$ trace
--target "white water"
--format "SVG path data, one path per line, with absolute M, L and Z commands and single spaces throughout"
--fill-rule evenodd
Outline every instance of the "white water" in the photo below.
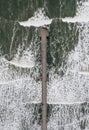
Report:
M 72 18 L 70 17 L 62 18 L 62 21 L 65 22 L 70 22 L 68 23 L 72 22 L 70 23 L 79 22 L 86 22 L 84 23 L 89 22 L 89 12 L 88 14 L 89 10 L 89 0 L 88 0 L 84 2 L 83 2 L 81 6 L 78 7 L 77 11 L 76 16 Z
M 59 77 L 52 72 L 49 74 L 51 75 L 49 84 L 48 89 L 48 101 L 51 102 L 55 102 L 56 104 L 56 101 L 60 103 L 59 104 L 62 102 L 70 103 L 83 102 L 89 102 L 89 29 L 88 31 L 89 25 L 87 24 L 83 24 L 84 23 L 77 25 L 77 26 L 79 30 L 79 39 L 78 44 L 75 48 L 74 51 L 71 51 L 68 58 L 67 66 L 67 70 L 64 76 L 63 77 Z
M 54 70 L 53 69 L 50 73 L 50 78 L 48 86 L 48 96 L 47 98 L 49 103 L 51 102 L 57 104 L 58 104 L 59 101 L 59 104 L 63 103 L 67 104 L 71 104 L 79 102 L 79 103 L 84 102 L 89 102 L 89 75 L 88 77 L 89 73 L 89 22 L 86 21 L 86 16 L 88 18 L 89 12 L 88 14 L 89 6 L 89 2 L 84 2 L 81 7 L 78 8 L 78 10 L 77 15 L 73 18 L 71 19 L 75 19 L 75 17 L 79 18 L 80 20 L 80 23 L 76 23 L 77 28 L 79 31 L 79 37 L 78 44 L 75 48 L 75 49 L 70 52 L 68 57 L 67 66 L 67 70 L 64 76 L 62 77 L 59 76 L 53 73 Z M 65 20 L 66 22 L 70 22 L 71 22 L 69 17 L 67 21 L 66 18 L 62 20 Z M 85 20 L 85 22 L 82 23 L 80 19 Z M 76 20 L 78 22 L 79 22 L 77 18 Z
M 26 34 L 24 38 L 22 39 L 22 43 L 19 44 L 18 48 L 14 48 L 17 49 L 17 53 L 15 54 L 14 55 L 13 59 L 9 61 L 7 61 L 9 65 L 10 64 L 14 66 L 16 66 L 22 68 L 30 68 L 34 67 L 34 61 L 35 59 L 33 53 L 32 55 L 31 46 L 32 42 L 30 43 L 27 49 L 24 49 L 24 47 L 25 45 L 23 44 L 26 44 L 28 37 L 28 36 L 29 35 L 27 31 Z M 14 43 L 16 32 L 17 29 L 16 28 L 14 24 L 13 34 L 10 47 L 10 58 L 12 55 L 12 47 Z M 23 51 L 22 53 L 21 55 L 21 51 Z
M 28 19 L 28 21 L 19 22 L 20 25 L 26 27 L 34 26 L 37 27 L 43 26 L 51 24 L 52 20 L 53 19 L 50 19 L 46 16 L 45 15 L 44 9 L 38 9 L 37 12 L 35 12 L 34 16 Z
M 43 26 L 51 24 L 51 23 L 53 19 L 50 19 L 46 16 L 43 8 L 41 9 L 41 8 L 39 9 L 35 12 L 34 16 L 30 18 L 26 21 L 19 22 L 20 25 L 26 27 L 34 26 L 37 27 Z M 89 22 L 89 12 L 88 14 L 89 10 L 89 1 L 88 0 L 84 2 L 80 2 L 83 4 L 78 7 L 77 12 L 75 17 L 70 17 L 62 18 L 62 21 L 65 22 L 70 22 L 68 23 L 72 22 L 70 23 L 81 22 Z M 87 11 L 87 15 L 86 13 Z
M 36 82 L 30 75 L 30 71 L 27 75 L 24 71 L 24 73 L 20 72 L 23 71 L 21 67 L 17 69 L 17 67 L 14 68 L 4 57 L 0 57 L 0 130 L 18 130 L 23 129 L 21 128 L 26 126 L 22 126 L 22 120 L 24 119 L 29 124 L 30 130 L 36 129 L 36 127 L 39 129 L 41 129 L 40 126 L 35 123 L 33 126 L 31 120 L 33 119 L 34 111 L 34 106 L 29 107 L 30 108 L 26 107 L 27 103 L 28 105 L 29 106 L 29 104 L 34 104 L 34 105 L 41 102 L 41 83 L 40 81 Z
M 21 57 L 19 57 L 20 48 L 18 48 L 18 52 L 17 53 L 11 61 L 6 61 L 10 64 L 18 67 L 25 68 L 30 68 L 34 67 L 34 56 L 32 55 L 30 50 L 29 49 L 24 51 Z
M 67 66 L 67 70 L 64 76 L 62 77 L 59 76 L 53 73 L 53 69 L 50 73 L 50 79 L 48 87 L 48 102 L 55 102 L 55 104 L 64 104 L 62 103 L 69 104 L 76 104 L 78 102 L 80 105 L 82 101 L 83 102 L 89 102 L 89 29 L 89 25 L 87 22 L 86 24 L 82 23 L 81 24 L 77 24 L 77 27 L 79 31 L 79 37 L 78 44 L 73 51 L 71 51 L 68 57 Z
M 61 77 L 53 73 L 54 70 L 53 69 L 50 73 L 50 79 L 48 89 L 48 102 L 54 102 L 60 104 L 60 105 L 54 107 L 51 116 L 50 120 L 48 124 L 48 130 L 52 130 L 50 129 L 57 130 L 80 130 L 84 129 L 85 130 L 89 130 L 89 113 L 85 113 L 85 115 L 84 116 L 81 110 L 82 108 L 81 104 L 84 102 L 89 102 L 89 1 L 82 3 L 82 7 L 81 5 L 78 9 L 77 15 L 73 18 L 63 18 L 62 21 L 65 22 L 71 23 L 71 22 L 75 23 L 79 31 L 79 36 L 78 43 L 74 50 L 71 51 L 68 56 L 67 66 L 67 70 L 63 77 Z M 83 107 L 87 112 L 89 110 L 89 106 L 84 105 L 84 107 Z M 81 122 L 84 123 L 85 121 L 85 128 L 81 128 L 80 126 Z

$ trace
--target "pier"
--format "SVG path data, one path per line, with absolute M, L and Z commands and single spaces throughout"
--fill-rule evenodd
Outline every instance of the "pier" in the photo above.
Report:
M 47 28 L 43 27 L 42 26 L 39 30 L 39 34 L 41 41 L 41 52 L 42 66 L 42 130 L 47 130 L 47 88 L 46 83 L 47 77 L 46 68 L 47 60 L 46 62 L 47 53 L 46 55 L 47 49 L 47 37 L 49 36 L 49 32 Z

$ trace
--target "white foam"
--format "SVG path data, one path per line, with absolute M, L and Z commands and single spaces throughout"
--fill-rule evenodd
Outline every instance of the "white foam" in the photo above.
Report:
M 18 82 L 22 82 L 23 80 L 26 81 L 28 80 L 29 82 L 29 78 L 18 78 L 20 79 L 9 80 L 5 81 L 7 80 L 0 80 L 0 85 L 2 85 L 9 84 L 7 85 L 13 84 Z
M 50 19 L 46 16 L 45 15 L 43 11 L 43 9 L 38 9 L 37 12 L 35 12 L 34 16 L 28 19 L 27 21 L 19 22 L 20 25 L 26 27 L 34 26 L 37 27 L 43 26 L 51 24 L 52 20 L 53 19 Z
M 89 76 L 89 71 L 85 70 L 87 71 L 80 71 L 82 70 L 79 71 L 73 70 L 69 71 L 75 74 L 78 73 L 76 74 L 82 75 Z
M 82 75 L 86 75 L 89 76 L 89 72 L 85 71 L 87 72 L 82 71 L 78 72 L 78 73 Z
M 78 22 L 89 22 L 89 1 L 86 2 L 85 2 L 80 6 L 79 6 L 75 17 L 70 17 L 62 18 L 62 21 L 65 22 L 69 22 L 73 23 Z
M 15 92 L 19 94 L 20 91 L 23 91 L 22 93 L 22 97 L 24 92 L 25 93 L 26 92 L 22 90 L 25 89 L 27 89 L 26 94 L 27 98 L 25 99 L 29 101 L 26 102 L 34 103 L 38 102 L 37 103 L 41 102 L 41 83 L 40 81 L 36 82 L 34 79 L 34 78 L 31 77 L 29 73 L 31 72 L 27 72 L 23 73 L 23 69 L 17 69 L 17 67 L 15 68 L 11 66 L 13 65 L 10 65 L 8 61 L 3 57 L 0 57 L 0 101 L 1 105 L 4 101 L 8 102 L 9 100 L 6 96 L 6 99 L 4 96 L 6 91 L 8 90 L 8 91 L 7 95 L 11 95 L 10 98 L 10 99 L 14 96 L 12 96 Z
M 62 18 L 62 21 L 65 22 L 71 23 L 82 22 L 89 22 L 89 17 L 85 17 L 75 16 L 74 18 L 70 17 Z
M 69 102 L 60 102 L 62 101 L 58 102 L 60 101 L 57 102 L 57 100 L 53 101 L 47 101 L 48 104 L 54 104 L 54 105 L 58 104 L 62 105 L 61 104 L 65 105 L 69 105 L 78 104 L 83 104 L 85 102 L 71 102 L 73 101 Z
M 20 54 L 21 48 L 19 45 L 17 53 L 11 61 L 7 61 L 8 63 L 18 67 L 25 68 L 30 68 L 34 67 L 34 57 L 31 52 L 30 50 L 30 46 L 26 51 L 25 49 L 20 57 Z
M 61 77 L 56 74 L 55 73 L 55 68 L 49 73 L 50 77 L 49 75 L 48 93 L 48 97 L 47 97 L 49 102 L 59 102 L 59 104 L 63 102 L 64 103 L 69 102 L 67 103 L 84 102 L 89 101 L 89 24 L 87 23 L 82 23 L 80 24 L 79 24 L 75 27 L 77 28 L 79 32 L 78 43 L 75 47 L 75 49 L 70 52 L 68 56 L 68 59 L 65 74 Z M 62 69 L 64 69 L 63 67 Z
M 8 61 L 8 63 L 17 67 L 24 68 L 30 68 L 34 67 L 34 64 L 32 60 L 28 61 L 30 60 L 22 59 L 20 60 L 14 59 L 10 61 Z

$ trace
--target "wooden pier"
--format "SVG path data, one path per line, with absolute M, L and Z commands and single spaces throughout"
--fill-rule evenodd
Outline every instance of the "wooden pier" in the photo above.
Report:
M 47 53 L 46 55 L 47 50 L 46 52 L 47 46 L 47 37 L 49 36 L 48 29 L 43 27 L 41 29 L 40 27 L 39 33 L 41 41 L 41 49 L 42 63 L 42 130 L 47 130 L 47 91 L 46 81 L 47 79 L 46 68 L 47 60 L 46 62 Z

